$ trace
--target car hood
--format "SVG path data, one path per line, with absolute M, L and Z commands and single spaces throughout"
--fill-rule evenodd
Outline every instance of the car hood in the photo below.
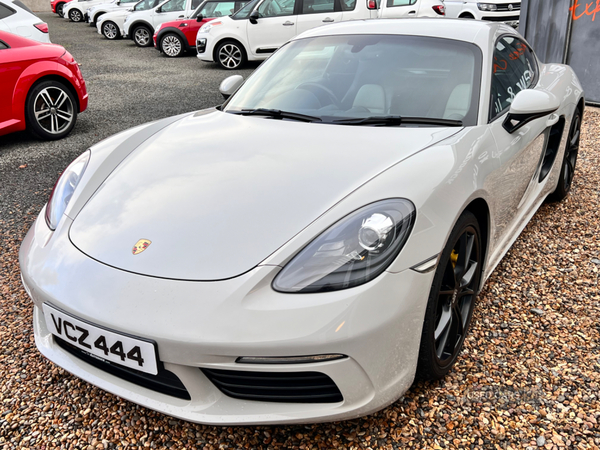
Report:
M 394 164 L 422 149 L 459 132 L 459 128 L 416 128 L 347 126 L 283 121 L 260 117 L 246 117 L 215 111 L 189 115 L 164 128 L 131 152 L 99 187 L 76 217 L 70 229 L 70 238 L 74 245 L 90 257 L 113 267 L 144 275 L 185 280 L 215 280 L 232 278 L 253 268 L 339 201 Z M 133 248 L 142 239 L 152 242 L 143 252 L 134 255 Z

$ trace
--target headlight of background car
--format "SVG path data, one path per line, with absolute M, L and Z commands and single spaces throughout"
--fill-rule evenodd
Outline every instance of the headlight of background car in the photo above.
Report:
M 216 22 L 212 21 L 202 26 L 199 31 L 204 33 L 208 33 L 214 26 L 220 25 L 223 23 L 221 22 Z
M 478 8 L 482 11 L 495 11 L 497 10 L 497 6 L 496 4 L 482 3 L 478 3 Z
M 282 269 L 273 282 L 273 288 L 277 291 L 291 293 L 325 292 L 344 289 L 364 284 L 381 274 L 394 260 L 407 240 L 415 220 L 415 206 L 407 199 L 390 199 L 368 205 L 343 218 L 328 229 L 301 251 Z
M 61 218 L 64 213 L 69 202 L 89 162 L 91 152 L 89 149 L 77 158 L 67 167 L 58 180 L 51 194 L 47 205 L 46 214 L 46 222 L 50 229 L 55 230 Z

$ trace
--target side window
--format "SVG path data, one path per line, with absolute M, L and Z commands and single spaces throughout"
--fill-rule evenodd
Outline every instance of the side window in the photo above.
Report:
M 415 4 L 417 0 L 387 0 L 387 7 L 409 6 L 410 6 Z
M 140 1 L 138 0 L 120 0 L 121 5 L 122 4 L 137 3 L 137 1 Z
M 0 42 L 0 50 L 8 49 L 10 48 L 5 42 L 1 41 Z
M 192 0 L 191 5 L 191 9 L 194 10 L 199 6 L 202 1 L 203 0 Z
M 536 76 L 537 66 L 534 55 L 525 43 L 519 39 L 514 37 L 504 37 L 499 39 L 494 50 L 493 59 L 493 69 L 491 87 L 491 100 L 490 119 L 496 117 L 509 108 L 515 95 L 522 90 L 527 89 L 531 86 Z
M 352 11 L 355 9 L 357 1 L 355 0 L 341 0 L 341 10 L 344 11 Z
M 266 0 L 258 7 L 259 17 L 264 18 L 270 17 L 285 16 L 292 15 L 294 12 L 294 6 L 295 0 Z
M 16 13 L 17 12 L 8 7 L 0 3 L 0 19 L 3 19 L 12 15 Z
M 164 12 L 168 12 L 183 11 L 184 9 L 185 1 L 183 0 L 171 0 L 163 5 L 160 9 Z
M 303 0 L 302 14 L 327 13 L 334 12 L 335 9 L 334 0 Z

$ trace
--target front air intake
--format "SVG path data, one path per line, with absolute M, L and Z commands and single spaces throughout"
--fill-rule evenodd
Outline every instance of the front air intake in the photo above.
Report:
M 322 373 L 316 372 L 261 372 L 211 369 L 201 368 L 203 372 L 207 377 L 223 394 L 236 399 L 272 402 L 303 403 L 334 403 L 343 401 L 343 397 L 339 389 L 330 377 Z

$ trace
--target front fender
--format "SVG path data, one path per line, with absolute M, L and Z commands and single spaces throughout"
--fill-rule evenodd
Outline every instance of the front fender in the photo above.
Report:
M 179 28 L 173 27 L 166 27 L 168 28 L 161 29 L 157 35 L 156 42 L 156 47 L 159 51 L 163 51 L 160 48 L 160 41 L 166 33 L 173 33 L 179 36 L 182 40 L 184 44 L 186 52 L 191 50 L 191 45 L 188 39 L 185 35 Z
M 55 61 L 39 61 L 32 64 L 23 71 L 16 83 L 12 100 L 13 117 L 21 121 L 25 121 L 25 105 L 29 91 L 34 84 L 40 79 L 47 76 L 59 76 L 63 78 L 73 86 L 78 88 L 80 83 L 75 78 L 69 70 Z M 81 102 L 81 98 L 78 100 Z

